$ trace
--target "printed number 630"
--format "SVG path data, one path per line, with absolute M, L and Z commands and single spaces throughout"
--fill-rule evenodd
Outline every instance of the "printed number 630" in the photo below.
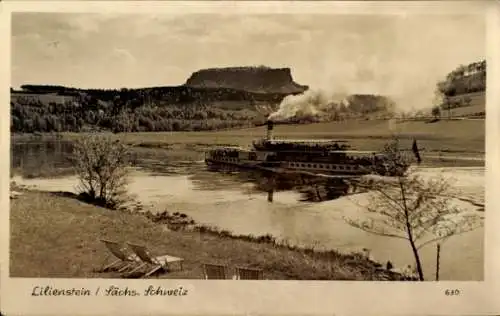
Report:
M 456 289 L 449 289 L 445 290 L 444 294 L 447 296 L 457 296 L 461 294 L 460 290 Z

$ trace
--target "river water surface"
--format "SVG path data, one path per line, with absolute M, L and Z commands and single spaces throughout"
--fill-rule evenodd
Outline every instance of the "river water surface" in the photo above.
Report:
M 375 259 L 383 263 L 389 260 L 398 268 L 413 263 L 413 259 L 408 243 L 403 240 L 373 235 L 352 227 L 345 222 L 344 217 L 353 218 L 361 218 L 365 216 L 360 204 L 366 203 L 369 193 L 350 195 L 319 203 L 303 202 L 301 193 L 292 190 L 275 192 L 273 203 L 267 202 L 267 193 L 255 189 L 256 183 L 243 181 L 233 174 L 225 174 L 210 172 L 205 169 L 202 161 L 192 163 L 197 171 L 186 174 L 162 174 L 139 169 L 134 170 L 130 177 L 129 192 L 147 208 L 158 211 L 167 210 L 171 212 L 179 211 L 190 216 L 197 222 L 229 230 L 237 234 L 249 234 L 258 235 L 269 234 L 294 244 L 316 247 L 322 249 L 335 249 L 343 252 L 360 251 L 364 248 L 368 248 Z M 483 280 L 484 230 L 480 229 L 451 238 L 442 245 L 440 280 Z M 484 167 L 454 167 L 452 168 L 422 168 L 415 171 L 424 177 L 430 177 L 440 174 L 449 179 L 464 199 L 452 201 L 461 207 L 481 215 L 484 214 Z M 27 179 L 20 176 L 14 176 L 12 180 L 18 183 L 50 191 L 75 191 L 78 181 L 75 175 L 52 179 L 44 178 Z M 434 274 L 435 266 L 435 245 L 431 244 L 422 249 L 422 258 L 425 272 L 430 280 Z

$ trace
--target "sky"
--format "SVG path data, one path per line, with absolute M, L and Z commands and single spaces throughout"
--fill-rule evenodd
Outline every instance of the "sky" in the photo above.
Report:
M 179 15 L 64 13 L 14 13 L 12 17 L 12 86 L 16 88 L 23 84 L 53 84 L 84 88 L 130 88 L 184 84 L 192 72 L 205 68 L 237 66 L 250 66 L 289 67 L 296 82 L 320 90 L 336 93 L 372 93 L 390 95 L 414 108 L 431 101 L 436 83 L 459 65 L 485 59 L 486 49 L 484 16 L 478 14 L 460 15 L 429 14 L 381 15 L 290 14 L 258 15 L 187 14 Z

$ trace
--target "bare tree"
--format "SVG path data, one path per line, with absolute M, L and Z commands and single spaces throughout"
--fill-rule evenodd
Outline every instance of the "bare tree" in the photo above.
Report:
M 394 172 L 397 176 L 382 180 L 360 180 L 359 185 L 368 189 L 373 193 L 369 202 L 363 206 L 369 212 L 370 218 L 366 220 L 353 219 L 345 218 L 346 222 L 355 227 L 367 232 L 377 235 L 407 240 L 414 256 L 417 273 L 420 280 L 424 282 L 424 275 L 419 250 L 426 245 L 446 239 L 454 235 L 461 234 L 476 229 L 482 225 L 482 218 L 476 214 L 467 212 L 454 205 L 450 201 L 451 193 L 449 181 L 441 177 L 426 180 L 405 168 L 408 163 L 409 156 L 402 154 L 398 147 L 398 142 L 396 141 L 386 147 L 387 154 L 385 158 L 389 160 L 389 167 L 399 169 Z

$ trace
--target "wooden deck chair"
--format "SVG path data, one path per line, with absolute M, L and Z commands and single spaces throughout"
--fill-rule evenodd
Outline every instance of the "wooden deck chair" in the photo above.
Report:
M 203 268 L 204 278 L 207 279 L 226 279 L 227 277 L 227 267 L 223 265 L 211 264 L 203 264 Z
M 101 239 L 100 241 L 105 245 L 109 252 L 109 254 L 106 260 L 113 256 L 117 259 L 116 260 L 107 265 L 102 268 L 102 272 L 112 268 L 117 268 L 118 272 L 122 272 L 136 264 L 140 262 L 139 258 L 134 254 L 128 254 L 125 252 L 125 248 L 118 243 L 110 240 Z
M 262 280 L 263 278 L 263 271 L 259 269 L 244 268 L 240 267 L 236 267 L 236 279 L 239 280 Z
M 144 246 L 139 245 L 131 243 L 127 243 L 131 250 L 139 257 L 142 262 L 142 264 L 129 272 L 132 273 L 139 271 L 142 268 L 147 266 L 148 270 L 142 277 L 147 277 L 151 275 L 161 269 L 166 270 L 169 268 L 169 264 L 175 262 L 179 263 L 180 270 L 183 270 L 182 264 L 184 259 L 168 255 L 156 256 L 152 256 L 149 250 Z

